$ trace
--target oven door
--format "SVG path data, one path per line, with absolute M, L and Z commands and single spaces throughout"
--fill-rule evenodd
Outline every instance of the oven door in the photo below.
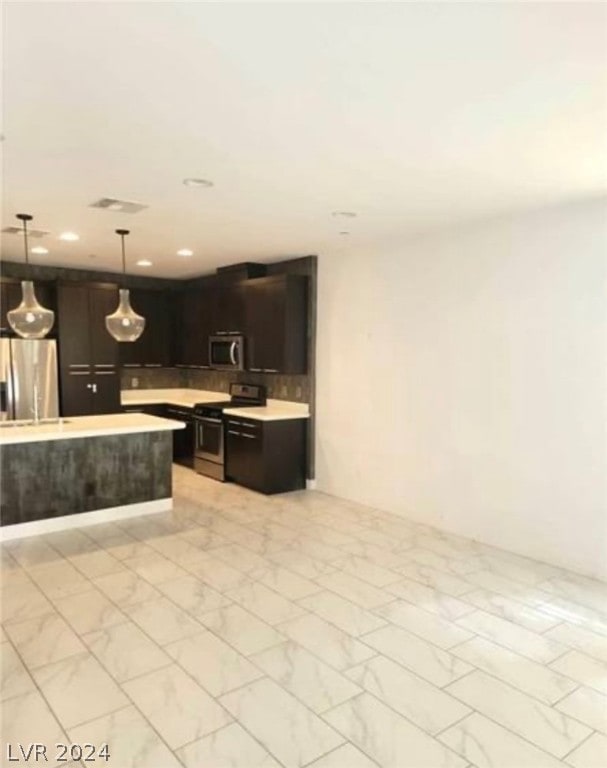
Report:
M 221 335 L 209 337 L 209 364 L 211 368 L 221 370 L 244 370 L 244 336 L 236 336 Z
M 194 435 L 195 457 L 201 459 L 217 464 L 224 465 L 224 428 L 222 419 L 207 417 L 196 416 L 193 420 L 195 434 Z

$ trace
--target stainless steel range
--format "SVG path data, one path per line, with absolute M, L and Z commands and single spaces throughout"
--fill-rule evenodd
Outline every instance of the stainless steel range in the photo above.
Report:
M 220 481 L 225 481 L 225 435 L 223 415 L 223 410 L 229 408 L 262 406 L 266 404 L 266 388 L 262 385 L 238 384 L 230 384 L 230 400 L 211 403 L 199 403 L 194 406 L 193 412 L 194 434 L 194 469 L 199 473 Z

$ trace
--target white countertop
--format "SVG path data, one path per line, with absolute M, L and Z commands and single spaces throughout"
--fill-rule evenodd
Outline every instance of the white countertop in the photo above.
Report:
M 183 407 L 191 408 L 197 403 L 225 401 L 229 399 L 229 395 L 221 392 L 182 388 L 166 388 L 164 389 L 134 389 L 121 391 L 121 404 L 125 406 L 134 405 L 168 404 Z
M 190 408 L 199 403 L 211 403 L 229 400 L 229 394 L 205 390 L 168 388 L 169 389 L 121 390 L 121 402 L 123 406 L 136 405 L 167 404 Z M 308 404 L 281 400 L 269 399 L 265 407 L 237 408 L 228 408 L 223 411 L 226 415 L 265 421 L 271 421 L 309 418 L 310 414 Z
M 228 416 L 245 418 L 262 421 L 276 421 L 281 420 L 304 419 L 309 418 L 309 406 L 305 404 L 287 401 L 273 400 L 270 399 L 265 406 L 246 408 L 228 408 L 224 409 L 223 413 Z
M 8 426 L 0 426 L 0 446 L 21 443 L 71 439 L 112 435 L 173 430 L 185 428 L 184 422 L 142 414 L 119 413 L 93 416 L 71 417 L 52 423 L 42 423 L 35 425 L 25 422 L 15 422 Z

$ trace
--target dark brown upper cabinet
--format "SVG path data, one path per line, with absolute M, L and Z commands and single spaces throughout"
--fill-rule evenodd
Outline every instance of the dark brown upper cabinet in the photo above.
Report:
M 58 305 L 59 359 L 61 391 L 61 410 L 63 416 L 71 416 L 106 413 L 116 413 L 120 411 L 120 378 L 118 364 L 118 343 L 110 335 L 105 326 L 105 317 L 116 310 L 118 302 L 117 285 L 101 283 L 60 283 L 57 292 Z
M 252 372 L 259 372 L 289 374 L 302 374 L 307 372 L 307 277 L 294 274 L 283 274 L 246 281 L 245 312 L 247 369 Z
M 119 354 L 120 362 L 123 367 L 159 367 L 168 366 L 173 363 L 172 348 L 172 292 L 154 289 L 131 289 L 130 293 L 131 305 L 136 312 L 144 317 L 146 322 L 144 331 L 137 341 L 119 344 Z
M 214 284 L 213 290 L 212 333 L 218 335 L 246 335 L 246 292 L 250 281 L 237 281 L 237 282 L 217 280 Z
M 22 296 L 21 281 L 13 278 L 2 278 L 0 285 L 0 309 L 1 313 L 0 326 L 0 332 L 4 335 L 10 336 L 15 335 L 9 325 L 7 317 L 8 311 L 17 308 L 21 302 Z M 46 308 L 56 312 L 57 308 L 56 291 L 56 286 L 54 282 L 48 281 L 34 281 L 35 294 L 40 304 Z M 50 338 L 57 336 L 57 317 L 55 317 L 55 322 L 49 333 Z
M 180 293 L 178 300 L 176 343 L 176 365 L 181 366 L 205 368 L 209 367 L 208 345 L 209 337 L 213 332 L 215 305 L 214 283 L 210 281 L 201 283 Z

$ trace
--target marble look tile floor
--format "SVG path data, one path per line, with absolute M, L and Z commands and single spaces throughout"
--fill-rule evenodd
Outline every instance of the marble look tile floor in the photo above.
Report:
M 50 767 L 67 764 L 56 759 L 55 743 L 109 744 L 109 768 L 546 768 L 605 768 L 607 764 L 607 584 L 412 522 L 387 513 L 311 491 L 266 498 L 229 484 L 223 485 L 176 466 L 174 473 L 175 506 L 171 512 L 9 542 L 1 546 L 1 672 L 2 766 L 8 744 L 47 743 Z

